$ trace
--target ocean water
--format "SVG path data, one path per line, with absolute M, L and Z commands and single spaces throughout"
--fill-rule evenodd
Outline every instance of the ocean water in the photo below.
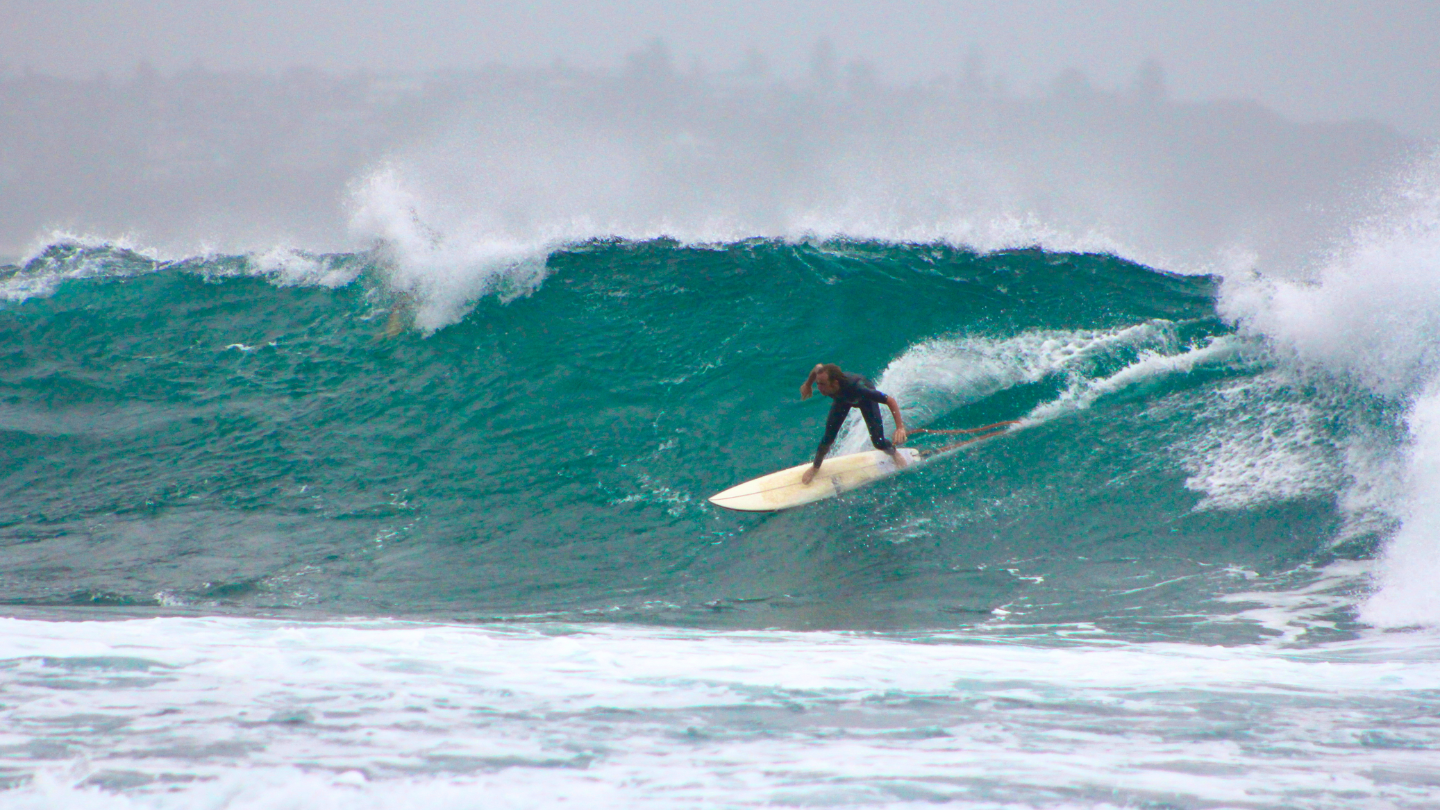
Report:
M 1402 217 L 1356 227 L 1353 241 L 1306 279 L 1187 272 L 1050 242 L 978 249 L 957 241 L 803 236 L 693 240 L 605 237 L 449 250 L 412 232 L 361 252 L 163 255 L 113 242 L 56 238 L 0 274 L 0 806 L 22 807 L 687 807 L 806 806 L 1420 808 L 1440 804 L 1440 537 L 1439 215 L 1422 181 Z M 899 399 L 912 426 L 949 430 L 1018 419 L 1017 429 L 831 501 L 775 515 L 733 514 L 706 503 L 716 490 L 810 457 L 822 428 L 824 400 L 800 401 L 797 387 L 815 361 L 841 362 Z M 865 446 L 851 423 L 839 448 Z

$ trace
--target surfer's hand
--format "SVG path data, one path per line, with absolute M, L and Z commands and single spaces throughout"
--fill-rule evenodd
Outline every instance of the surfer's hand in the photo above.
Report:
M 817 471 L 817 467 L 812 466 L 803 473 L 801 477 L 802 484 L 808 485 L 813 479 Z
M 901 427 L 896 429 L 893 435 L 893 443 L 897 446 L 903 446 L 906 442 L 908 438 L 908 432 L 905 428 Z

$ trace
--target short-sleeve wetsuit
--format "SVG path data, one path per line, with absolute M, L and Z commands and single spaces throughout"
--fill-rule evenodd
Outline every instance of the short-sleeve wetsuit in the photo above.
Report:
M 857 374 L 847 373 L 843 376 L 827 417 L 825 433 L 816 454 L 816 464 L 820 461 L 828 451 L 851 408 L 859 408 L 869 432 L 872 445 L 878 449 L 889 451 L 895 446 L 884 435 L 884 428 L 879 404 L 886 402 L 887 395 L 875 389 L 869 380 Z

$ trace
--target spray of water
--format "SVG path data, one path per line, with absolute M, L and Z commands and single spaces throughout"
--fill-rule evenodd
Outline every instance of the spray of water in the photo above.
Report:
M 895 242 L 948 243 L 983 251 L 1039 245 L 1055 251 L 1109 253 L 1176 272 L 1295 271 L 1352 222 L 1366 200 L 1355 193 L 1396 157 L 1397 142 L 1339 128 L 1306 128 L 1247 105 L 1191 106 L 1087 91 L 1020 99 L 951 86 L 911 89 L 760 86 L 683 77 L 661 63 L 617 77 L 559 76 L 549 84 L 481 95 L 356 178 L 349 194 L 351 234 L 361 242 L 382 244 L 395 287 L 416 301 L 418 322 L 431 330 L 466 312 L 469 302 L 514 278 L 522 288 L 535 281 L 535 263 L 557 245 L 592 239 L 669 237 L 690 243 L 730 242 L 755 237 L 798 239 L 852 238 Z M 1282 159 L 1293 154 L 1314 155 L 1313 162 Z
M 1378 625 L 1440 624 L 1440 596 L 1433 584 L 1440 579 L 1440 397 L 1440 351 L 1434 339 L 1440 332 L 1440 156 L 1420 164 L 1404 183 L 1391 211 L 1358 229 L 1349 247 L 1337 253 L 1310 282 L 1234 279 L 1227 284 L 1221 310 L 1248 331 L 1264 336 L 1288 359 L 1297 374 L 1340 387 L 1352 386 L 1404 407 L 1407 442 L 1388 462 L 1377 463 L 1373 453 L 1356 453 L 1349 474 L 1357 481 L 1356 496 L 1369 495 L 1401 522 L 1388 542 L 1376 576 L 1376 590 L 1362 608 L 1362 619 Z

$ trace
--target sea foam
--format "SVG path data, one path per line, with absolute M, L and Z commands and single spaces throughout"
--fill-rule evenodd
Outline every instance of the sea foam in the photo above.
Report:
M 1433 586 L 1440 571 L 1440 406 L 1440 347 L 1434 339 L 1440 332 L 1440 156 L 1419 164 L 1401 187 L 1390 212 L 1357 228 L 1352 240 L 1306 281 L 1247 278 L 1231 278 L 1223 289 L 1221 311 L 1250 333 L 1262 335 L 1285 357 L 1298 376 L 1343 393 L 1348 384 L 1406 408 L 1407 445 L 1378 463 L 1374 452 L 1352 452 L 1346 474 L 1355 481 L 1353 496 L 1402 520 L 1402 525 L 1389 541 L 1376 576 L 1377 590 L 1360 611 L 1366 621 L 1389 626 L 1440 623 L 1440 603 Z
M 1440 684 L 1435 638 L 1383 635 L 1307 650 L 1270 646 L 1027 644 L 934 636 L 917 641 L 834 633 L 728 633 L 635 627 L 466 627 L 385 621 L 316 623 L 174 618 L 107 622 L 0 621 L 10 772 L 22 784 L 5 795 L 6 807 L 471 807 L 478 801 L 512 806 L 659 807 L 769 804 L 842 805 L 950 801 L 966 807 L 1048 804 L 1059 794 L 1087 807 L 1147 802 L 1287 807 L 1320 797 L 1387 802 L 1420 795 L 1436 757 L 1423 743 L 1433 726 L 1415 712 Z

